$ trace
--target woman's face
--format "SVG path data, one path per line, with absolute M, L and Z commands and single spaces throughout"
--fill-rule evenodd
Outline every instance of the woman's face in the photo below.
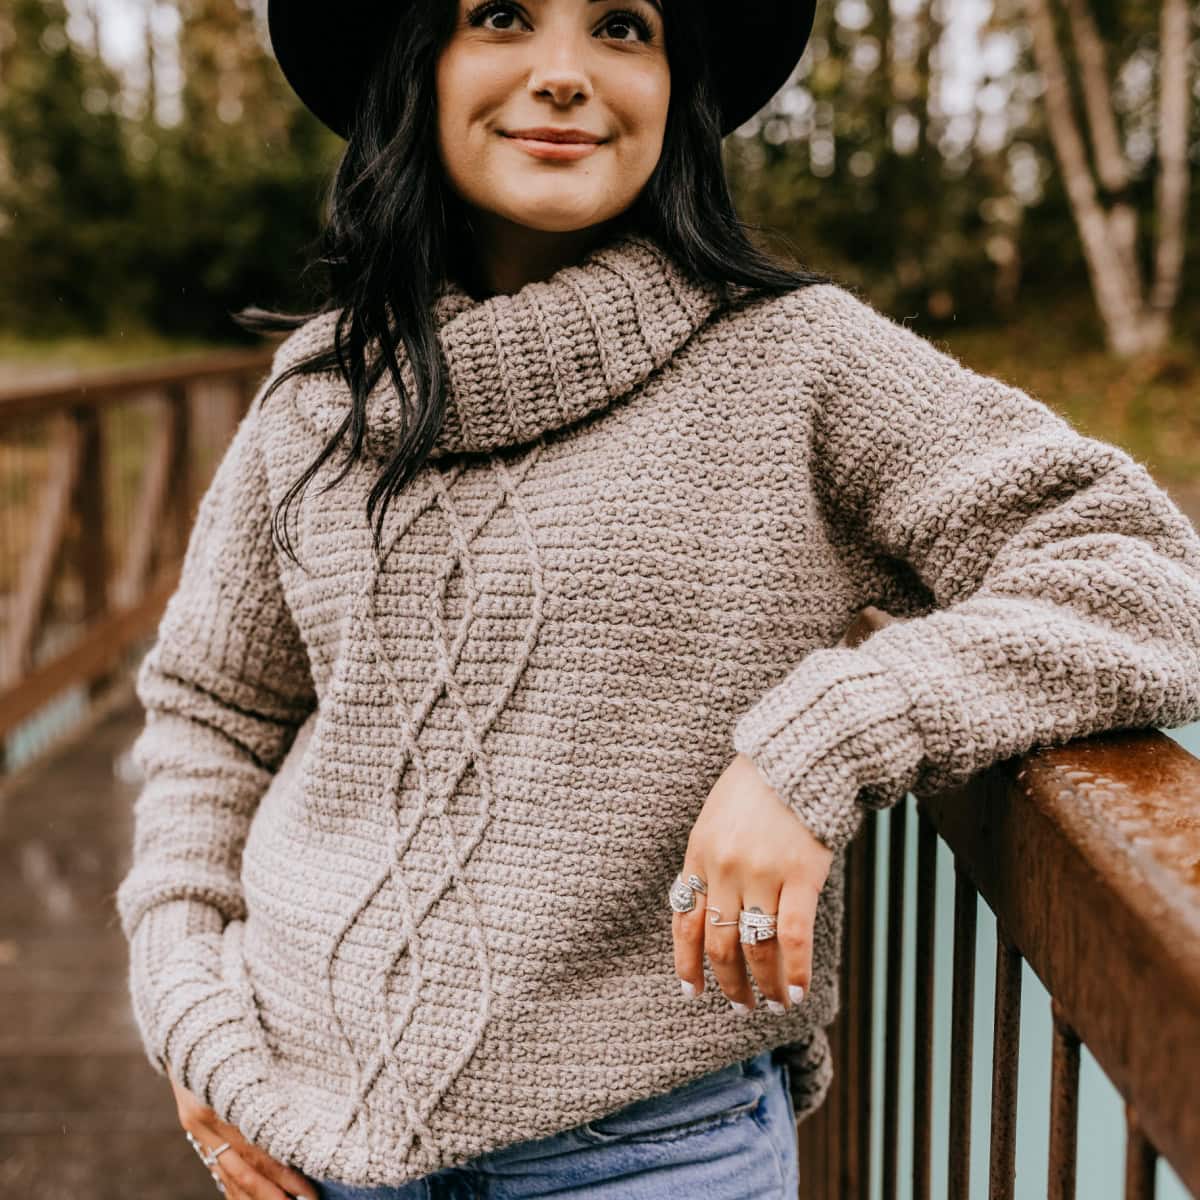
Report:
M 459 10 L 455 27 L 437 65 L 438 135 L 442 162 L 452 186 L 470 206 L 528 228 L 551 232 L 578 231 L 618 216 L 631 206 L 659 161 L 671 89 L 659 0 L 455 0 Z M 590 140 L 559 143 L 544 140 L 547 130 Z

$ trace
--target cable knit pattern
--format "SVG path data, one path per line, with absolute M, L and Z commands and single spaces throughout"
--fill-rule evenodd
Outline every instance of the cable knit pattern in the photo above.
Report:
M 314 1176 L 393 1186 L 518 1141 L 547 1136 L 772 1046 L 783 1048 L 800 1117 L 822 1103 L 832 1071 L 825 1028 L 837 1013 L 845 849 L 867 809 L 956 783 L 1005 756 L 1116 726 L 1174 726 L 1200 717 L 1200 538 L 1142 467 L 1120 449 L 1081 435 L 1028 393 L 976 373 L 835 284 L 757 299 L 692 279 L 647 238 L 625 233 L 547 280 L 478 302 L 449 284 L 435 302 L 450 377 L 447 416 L 432 457 L 389 509 L 377 562 L 364 501 L 398 434 L 398 396 L 385 377 L 370 398 L 367 455 L 332 492 L 319 491 L 340 464 L 325 463 L 298 512 L 295 564 L 271 544 L 271 509 L 347 415 L 349 396 L 335 373 L 290 379 L 263 404 L 265 380 L 202 501 L 179 582 L 136 680 L 147 718 L 133 751 L 146 779 L 137 801 L 133 864 L 116 897 L 130 948 L 130 992 L 147 1054 L 269 1152 Z M 811 994 L 786 1013 L 733 1014 L 710 973 L 700 1000 L 683 1000 L 674 973 L 667 893 L 706 795 L 737 749 L 750 756 L 782 799 L 836 854 L 817 910 Z M 279 346 L 271 375 L 331 338 L 334 316 L 321 315 Z M 853 649 L 837 645 L 850 619 L 868 603 L 900 618 Z

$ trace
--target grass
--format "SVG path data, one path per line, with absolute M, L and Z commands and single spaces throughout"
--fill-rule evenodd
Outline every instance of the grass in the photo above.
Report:
M 203 339 L 169 338 L 149 332 L 120 333 L 105 338 L 74 337 L 45 340 L 24 338 L 0 330 L 0 387 L 19 387 L 22 383 L 35 381 L 78 370 L 166 361 L 176 357 L 227 349 L 228 345 L 217 345 Z
M 1138 361 L 1123 361 L 1106 352 L 1089 297 L 1084 296 L 1072 307 L 1030 312 L 998 328 L 955 331 L 931 338 L 973 369 L 1019 387 L 1055 409 L 1085 433 L 1120 446 L 1145 465 L 1162 482 L 1183 485 L 1200 485 L 1200 407 L 1195 400 L 1200 381 L 1200 354 L 1193 341 L 1178 333 L 1161 353 Z
M 1014 320 L 995 327 L 921 332 L 975 370 L 1020 387 L 1067 417 L 1081 431 L 1123 447 L 1163 482 L 1200 487 L 1200 404 L 1195 403 L 1200 380 L 1200 349 L 1181 332 L 1164 352 L 1148 360 L 1124 362 L 1107 353 L 1091 297 L 1083 292 L 1066 302 L 1021 312 Z M 204 341 L 166 338 L 145 332 L 100 339 L 75 338 L 41 342 L 19 339 L 0 331 L 0 387 L 61 370 L 146 362 L 223 348 Z

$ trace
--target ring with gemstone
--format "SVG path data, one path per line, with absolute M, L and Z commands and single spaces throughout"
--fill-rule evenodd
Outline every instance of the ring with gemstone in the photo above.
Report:
M 759 908 L 755 907 L 748 910 L 744 909 L 740 911 L 738 921 L 740 943 L 754 943 L 771 939 L 776 936 L 777 915 L 763 913 Z
M 677 912 L 688 912 L 694 910 L 696 903 L 696 893 L 692 886 L 680 876 L 676 877 L 671 887 L 669 895 L 671 908 Z

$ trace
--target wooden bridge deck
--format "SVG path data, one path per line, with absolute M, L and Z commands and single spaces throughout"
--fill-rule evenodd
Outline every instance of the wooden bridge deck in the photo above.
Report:
M 127 752 L 141 726 L 141 709 L 131 693 L 126 701 L 119 695 L 60 752 L 14 776 L 0 796 L 0 1195 L 48 1200 L 209 1200 L 219 1194 L 179 1129 L 171 1088 L 146 1063 L 126 998 L 126 945 L 117 918 L 113 894 L 128 865 L 135 784 L 127 769 Z

